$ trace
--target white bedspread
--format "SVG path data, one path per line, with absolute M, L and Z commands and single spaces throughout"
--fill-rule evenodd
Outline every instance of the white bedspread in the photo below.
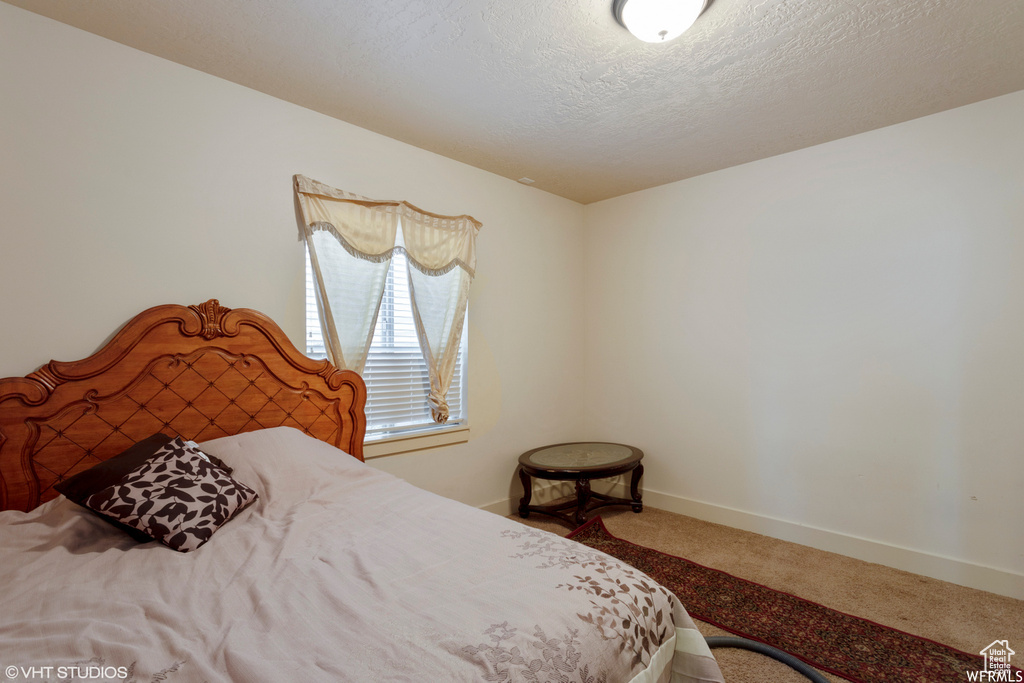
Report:
M 606 555 L 576 543 L 417 489 L 292 429 L 278 428 L 207 442 L 203 448 L 235 468 L 233 477 L 257 490 L 259 500 L 216 533 L 207 545 L 186 555 L 154 543 L 140 544 L 62 497 L 27 513 L 0 512 L 0 664 L 10 681 L 62 680 L 155 682 L 458 681 L 571 681 L 585 683 L 668 680 L 671 659 L 674 681 L 722 681 L 716 663 L 676 598 L 644 575 Z

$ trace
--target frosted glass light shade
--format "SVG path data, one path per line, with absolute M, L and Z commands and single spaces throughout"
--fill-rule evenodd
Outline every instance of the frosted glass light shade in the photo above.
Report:
M 691 27 L 706 6 L 706 0 L 615 0 L 613 8 L 616 19 L 635 36 L 641 40 L 652 43 L 662 43 L 674 39 Z

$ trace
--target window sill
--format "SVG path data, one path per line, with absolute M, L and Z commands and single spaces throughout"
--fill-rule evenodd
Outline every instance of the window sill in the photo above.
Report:
M 470 435 L 470 426 L 466 424 L 448 429 L 416 434 L 394 436 L 371 441 L 364 441 L 363 454 L 365 460 L 391 455 L 416 451 L 468 442 Z

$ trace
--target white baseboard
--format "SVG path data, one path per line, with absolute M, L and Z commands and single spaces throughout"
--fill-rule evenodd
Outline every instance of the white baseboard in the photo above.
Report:
M 951 558 L 805 525 L 722 506 L 650 490 L 643 490 L 644 505 L 767 536 L 961 585 L 1018 599 L 1024 599 L 1024 575 Z M 564 488 L 556 485 L 536 489 L 534 499 L 542 504 L 561 495 L 567 495 Z M 508 499 L 483 506 L 481 508 L 501 515 L 513 514 L 519 502 Z M 612 495 L 628 497 L 625 485 L 621 482 L 610 488 Z

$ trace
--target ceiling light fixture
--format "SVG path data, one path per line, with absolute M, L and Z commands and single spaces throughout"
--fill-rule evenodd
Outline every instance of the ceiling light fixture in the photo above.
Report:
M 651 43 L 661 43 L 670 41 L 689 29 L 712 0 L 614 0 L 613 11 L 617 21 L 639 39 Z

